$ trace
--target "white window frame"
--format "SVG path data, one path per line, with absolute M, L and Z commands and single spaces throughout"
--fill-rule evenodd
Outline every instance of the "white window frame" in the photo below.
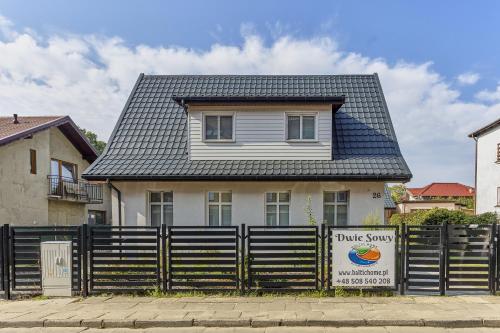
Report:
M 324 215 L 325 215 L 325 206 L 335 206 L 335 212 L 334 217 L 333 226 L 337 226 L 338 225 L 337 216 L 338 212 L 337 207 L 340 206 L 346 206 L 347 217 L 346 220 L 346 225 L 349 225 L 349 212 L 350 196 L 350 192 L 348 191 L 324 191 L 323 194 L 323 219 L 326 224 L 327 222 Z M 342 192 L 346 192 L 347 198 L 346 202 L 338 202 L 337 199 L 337 194 Z M 325 199 L 325 194 L 328 193 L 334 193 L 335 201 L 333 202 L 326 202 Z
M 264 215 L 264 225 L 266 226 L 270 226 L 267 224 L 267 220 L 268 206 L 275 206 L 276 208 L 276 218 L 277 226 L 280 226 L 280 216 L 279 212 L 280 206 L 288 206 L 288 226 L 291 225 L 291 210 L 290 212 L 291 204 L 291 191 L 266 191 L 264 194 L 264 202 L 265 206 Z M 290 196 L 288 202 L 279 202 L 279 194 L 282 193 L 286 193 Z M 275 193 L 276 195 L 277 201 L 275 202 L 267 202 L 267 195 L 270 193 Z
M 236 122 L 236 114 L 233 112 L 203 112 L 202 117 L 202 136 L 203 142 L 215 143 L 220 142 L 235 142 Z M 223 116 L 231 116 L 232 118 L 232 138 L 230 139 L 220 139 L 220 117 Z M 208 116 L 216 116 L 218 120 L 218 132 L 217 134 L 218 138 L 216 139 L 207 139 L 206 136 L 206 117 Z
M 232 195 L 232 191 L 207 191 L 206 194 L 206 225 L 210 227 L 210 212 L 209 208 L 211 205 L 214 206 L 218 206 L 218 222 L 217 226 L 223 226 L 222 223 L 222 206 L 230 206 L 231 208 L 231 223 L 227 226 L 232 226 L 233 224 L 233 209 L 232 205 L 233 201 Z M 210 202 L 209 197 L 210 193 L 218 193 L 218 202 Z M 230 194 L 231 196 L 231 202 L 222 202 L 222 194 Z
M 174 192 L 172 191 L 148 191 L 147 197 L 148 211 L 148 221 L 150 226 L 152 226 L 152 222 L 151 217 L 152 217 L 151 210 L 151 205 L 160 206 L 160 226 L 164 224 L 165 224 L 164 213 L 163 205 L 164 206 L 171 206 L 172 208 L 172 213 L 174 209 Z M 152 202 L 151 199 L 151 195 L 154 193 L 159 193 L 160 195 L 160 202 Z M 172 202 L 168 202 L 164 201 L 164 197 L 163 194 L 166 193 L 172 193 Z M 172 214 L 172 225 L 174 225 L 173 212 Z
M 285 112 L 285 142 L 318 142 L 318 134 L 319 112 L 302 112 L 298 113 L 292 112 Z M 300 117 L 300 126 L 299 131 L 300 139 L 288 139 L 288 116 L 295 116 Z M 314 116 L 314 139 L 303 139 L 303 116 Z

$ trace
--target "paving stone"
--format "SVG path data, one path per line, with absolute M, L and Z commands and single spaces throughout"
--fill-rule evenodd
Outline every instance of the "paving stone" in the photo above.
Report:
M 193 326 L 193 320 L 183 319 L 180 319 L 176 320 L 136 320 L 135 323 L 135 328 L 142 328 L 163 327 L 189 327 Z
M 81 325 L 81 320 L 77 319 L 72 320 L 70 319 L 49 319 L 44 321 L 44 327 L 80 327 Z
M 251 323 L 249 319 L 220 319 L 200 320 L 196 320 L 196 318 L 193 322 L 194 327 L 195 326 L 210 327 L 249 327 Z

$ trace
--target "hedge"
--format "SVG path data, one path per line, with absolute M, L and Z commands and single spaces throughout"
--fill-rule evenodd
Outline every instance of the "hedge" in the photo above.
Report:
M 494 213 L 490 212 L 472 216 L 466 214 L 462 211 L 452 211 L 440 208 L 435 208 L 430 210 L 425 210 L 404 214 L 395 214 L 391 216 L 390 223 L 392 225 L 398 225 L 405 223 L 408 225 L 439 225 L 446 222 L 449 224 L 490 224 L 498 222 L 498 216 Z

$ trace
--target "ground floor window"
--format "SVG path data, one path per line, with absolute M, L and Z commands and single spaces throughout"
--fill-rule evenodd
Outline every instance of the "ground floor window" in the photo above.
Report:
M 324 192 L 323 203 L 324 201 L 323 213 L 324 211 L 324 220 L 328 225 L 343 226 L 348 225 L 348 215 L 349 191 L 341 191 L 339 192 Z
M 232 222 L 232 192 L 208 192 L 207 196 L 208 208 L 208 226 L 230 226 Z
M 159 192 L 149 192 L 149 213 L 151 226 L 160 226 L 164 224 L 168 226 L 173 226 L 173 192 L 165 192 L 161 191 Z
M 265 213 L 266 225 L 271 226 L 285 226 L 289 225 L 290 192 L 288 191 L 284 192 L 266 192 L 265 209 Z
M 88 213 L 88 224 L 91 225 L 105 225 L 107 224 L 106 217 L 106 213 L 105 211 L 93 210 L 89 210 Z

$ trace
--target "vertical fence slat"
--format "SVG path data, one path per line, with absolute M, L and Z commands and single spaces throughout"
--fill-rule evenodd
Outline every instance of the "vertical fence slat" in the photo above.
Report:
M 325 262 L 324 263 L 325 257 L 325 228 L 326 224 L 322 222 L 320 232 L 321 249 L 321 252 L 320 257 L 321 255 L 320 264 L 320 287 L 323 291 L 324 288 L 325 280 L 324 272 L 325 268 L 324 266 Z
M 171 230 L 171 226 L 168 226 L 167 229 L 167 289 L 169 292 L 172 288 L 172 281 L 171 283 L 172 277 L 172 266 L 171 251 L 172 243 Z
M 10 242 L 10 228 L 9 224 L 4 224 L 3 229 L 3 268 L 4 279 L 3 282 L 4 295 L 5 299 L 10 300 L 11 298 L 11 278 L 10 261 L 11 263 L 9 240 Z
M 82 263 L 82 284 L 83 288 L 82 293 L 83 297 L 87 297 L 88 295 L 88 251 L 87 247 L 88 243 L 88 225 L 84 223 L 81 227 L 80 234 L 81 238 L 80 239 L 81 243 Z
M 162 224 L 161 231 L 161 251 L 162 255 L 161 256 L 162 276 L 163 292 L 167 292 L 167 260 L 166 262 L 167 256 L 167 226 L 164 224 Z
M 400 254 L 399 259 L 400 279 L 399 284 L 400 282 L 400 295 L 404 295 L 405 293 L 405 287 L 406 277 L 405 273 L 406 261 L 406 256 L 405 252 L 406 248 L 406 224 L 402 223 L 400 231 Z
M 241 293 L 244 294 L 245 292 L 245 275 L 246 269 L 245 271 L 246 259 L 245 261 L 246 255 L 246 228 L 246 224 L 242 224 L 241 227 L 241 233 L 240 231 L 241 239 L 240 248 L 241 264 L 240 283 L 241 289 Z

